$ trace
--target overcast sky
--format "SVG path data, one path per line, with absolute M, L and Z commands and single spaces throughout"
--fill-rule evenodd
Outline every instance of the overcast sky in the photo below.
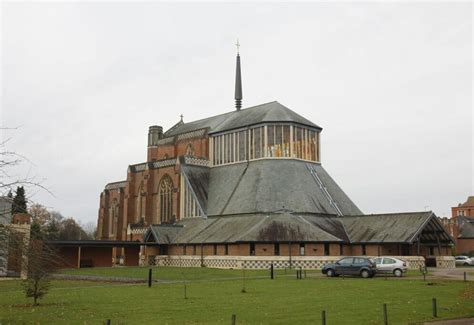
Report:
M 450 208 L 473 194 L 472 31 L 472 5 L 468 3 L 395 3 L 215 4 L 127 3 L 2 3 L 2 126 L 20 128 L 4 132 L 4 138 L 11 138 L 7 147 L 29 158 L 14 175 L 33 175 L 55 194 L 35 190 L 31 199 L 84 222 L 96 221 L 100 194 L 106 183 L 125 179 L 128 164 L 146 161 L 147 126 L 158 124 L 167 129 L 179 120 L 182 113 L 186 122 L 233 110 L 236 38 L 240 39 L 241 49 L 244 107 L 276 100 L 322 127 L 322 164 L 364 213 L 432 210 L 440 216 L 450 216 Z

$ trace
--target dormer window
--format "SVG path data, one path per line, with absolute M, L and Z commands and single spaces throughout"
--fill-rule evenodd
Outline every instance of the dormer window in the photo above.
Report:
M 282 123 L 278 124 L 275 123 L 249 128 L 245 130 L 241 130 L 213 135 L 210 140 L 211 150 L 211 160 L 213 165 L 220 165 L 250 160 L 265 158 L 292 158 L 319 162 L 319 132 L 314 129 L 306 127 Z

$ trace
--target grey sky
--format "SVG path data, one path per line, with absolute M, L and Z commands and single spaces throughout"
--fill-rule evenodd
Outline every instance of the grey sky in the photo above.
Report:
M 472 5 L 468 3 L 349 3 L 259 4 L 83 3 L 10 3 L 2 4 L 2 126 L 20 127 L 3 135 L 12 138 L 7 148 L 27 156 L 35 165 L 26 164 L 16 172 L 37 175 L 56 197 L 39 190 L 32 199 L 85 222 L 96 221 L 99 195 L 106 183 L 125 179 L 128 165 L 146 160 L 146 134 L 149 125 L 158 124 L 167 129 L 178 121 L 182 112 L 185 122 L 233 110 L 236 37 L 241 41 L 244 107 L 276 100 L 324 128 L 322 135 L 322 164 L 364 213 L 433 209 L 439 215 L 450 215 L 450 208 L 473 194 L 472 149 Z

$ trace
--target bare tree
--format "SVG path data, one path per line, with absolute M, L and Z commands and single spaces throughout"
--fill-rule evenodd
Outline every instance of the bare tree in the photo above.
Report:
M 39 305 L 38 300 L 44 297 L 48 292 L 50 286 L 51 276 L 58 268 L 57 260 L 57 255 L 54 249 L 45 244 L 41 241 L 37 240 L 31 240 L 27 246 L 27 251 L 24 255 L 24 266 L 28 277 L 23 282 L 23 287 L 27 298 L 33 298 L 33 305 Z

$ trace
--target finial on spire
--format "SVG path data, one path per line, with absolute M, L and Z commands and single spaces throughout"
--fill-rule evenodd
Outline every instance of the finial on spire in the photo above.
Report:
M 235 94 L 235 104 L 237 111 L 240 111 L 242 104 L 242 97 L 243 99 L 242 92 L 241 69 L 240 64 L 240 59 L 239 50 L 240 44 L 238 38 L 236 44 L 237 48 L 236 69 L 236 73 Z
M 180 121 L 183 122 L 183 117 L 184 117 L 182 113 L 180 116 Z
M 237 48 L 237 55 L 239 55 L 239 51 L 240 45 L 238 37 L 237 39 L 237 43 L 235 44 Z

